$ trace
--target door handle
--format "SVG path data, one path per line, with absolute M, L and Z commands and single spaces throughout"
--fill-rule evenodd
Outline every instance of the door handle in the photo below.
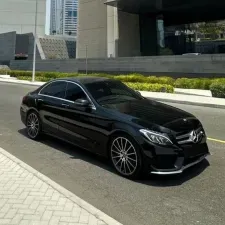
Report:
M 37 99 L 39 103 L 40 102 L 43 102 L 45 100 L 41 99 Z
M 68 104 L 64 104 L 63 102 L 62 106 L 66 107 L 70 107 L 69 106 Z

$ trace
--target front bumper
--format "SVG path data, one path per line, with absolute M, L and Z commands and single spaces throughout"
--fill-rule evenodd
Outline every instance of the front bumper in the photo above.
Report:
M 155 169 L 151 171 L 151 174 L 166 175 L 178 174 L 183 173 L 183 171 L 203 161 L 206 157 L 210 155 L 210 153 L 208 153 L 199 157 L 194 161 L 188 164 L 181 166 L 181 168 L 177 168 L 173 170 L 158 170 L 154 168 L 152 169 Z
M 206 141 L 206 137 L 204 137 L 201 142 L 197 144 L 193 144 L 175 145 L 165 147 L 153 144 L 145 140 L 142 144 L 142 148 L 144 155 L 143 159 L 144 161 L 145 170 L 150 171 L 151 174 L 165 175 L 176 174 L 180 174 L 185 170 L 203 161 L 206 157 L 210 155 L 208 147 Z
M 26 106 L 22 105 L 20 107 L 20 114 L 21 120 L 24 125 L 26 125 L 26 120 L 27 110 Z

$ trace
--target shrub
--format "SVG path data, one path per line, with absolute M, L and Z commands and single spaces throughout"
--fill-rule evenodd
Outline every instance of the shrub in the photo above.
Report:
M 113 79 L 119 80 L 123 82 L 136 82 L 142 83 L 159 84 L 163 84 L 174 85 L 175 80 L 173 78 L 169 77 L 163 77 L 149 76 L 145 76 L 138 74 L 133 74 L 131 75 L 120 75 L 112 77 L 115 78 Z
M 212 93 L 212 96 L 215 97 L 221 98 L 225 98 L 225 83 L 221 83 L 215 82 L 216 83 L 212 83 L 210 86 L 210 89 Z
M 180 88 L 193 89 L 202 89 L 209 90 L 209 88 L 213 81 L 212 79 L 204 78 L 195 78 L 191 79 L 187 78 L 178 78 L 175 82 L 175 84 L 174 84 L 176 88 Z
M 118 75 L 113 77 L 113 78 L 122 82 L 137 82 L 142 83 L 147 82 L 146 80 L 147 78 L 145 76 L 137 74 L 134 74 L 130 75 Z
M 147 91 L 158 92 L 162 92 L 173 93 L 174 92 L 174 88 L 170 85 L 164 84 L 155 84 L 143 83 L 139 83 L 125 82 L 126 85 L 135 90 L 142 91 Z
M 169 77 L 159 77 L 153 76 L 150 76 L 146 77 L 146 82 L 154 84 L 153 83 L 163 84 L 174 85 L 175 80 L 173 78 Z

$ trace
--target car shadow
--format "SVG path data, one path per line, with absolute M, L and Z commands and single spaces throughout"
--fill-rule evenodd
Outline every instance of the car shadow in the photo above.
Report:
M 48 135 L 44 135 L 38 142 L 48 146 L 55 149 L 55 150 L 60 151 L 70 156 L 71 159 L 77 159 L 85 161 L 101 168 L 119 176 L 111 165 L 108 159 L 85 150 L 63 141 Z M 140 179 L 133 181 L 147 185 L 160 187 L 177 186 L 181 185 L 184 183 L 198 176 L 211 164 L 205 159 L 199 164 L 188 169 L 181 174 L 177 175 L 147 175 L 143 175 Z M 17 130 L 20 134 L 28 138 L 25 127 L 24 129 Z
M 54 148 L 54 150 L 62 152 L 70 156 L 71 159 L 77 159 L 88 162 L 89 163 L 97 166 L 109 171 L 113 173 L 115 173 L 113 168 L 110 164 L 109 160 L 106 158 L 102 156 L 93 153 L 78 147 L 66 142 L 56 138 L 49 135 L 43 135 L 40 140 L 36 141 L 38 142 L 52 148 Z M 30 140 L 26 132 L 26 128 L 18 130 L 19 133 L 24 136 Z

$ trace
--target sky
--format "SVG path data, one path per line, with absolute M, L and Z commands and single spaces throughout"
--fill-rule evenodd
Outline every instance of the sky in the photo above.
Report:
M 45 32 L 48 36 L 50 29 L 50 0 L 46 0 L 46 21 Z

